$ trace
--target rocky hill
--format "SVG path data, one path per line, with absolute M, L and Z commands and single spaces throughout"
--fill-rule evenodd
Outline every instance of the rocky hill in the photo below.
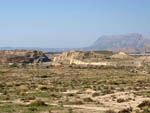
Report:
M 65 52 L 55 57 L 53 61 L 56 62 L 57 62 L 61 63 L 66 64 L 70 63 L 71 60 L 76 60 L 86 62 L 99 62 L 104 61 L 112 55 L 113 55 L 113 53 L 109 51 L 72 51 L 68 52 Z
M 96 40 L 94 44 L 87 48 L 89 50 L 109 50 L 117 52 L 121 51 L 128 52 L 144 51 L 149 51 L 150 49 L 148 49 L 150 44 L 150 40 L 143 37 L 141 34 L 137 33 L 130 33 L 132 34 L 116 35 L 106 35 L 102 36 Z
M 0 51 L 0 62 L 1 64 L 12 63 L 36 63 L 45 62 L 49 62 L 50 60 L 44 53 L 40 51 L 28 50 L 9 50 L 5 51 Z

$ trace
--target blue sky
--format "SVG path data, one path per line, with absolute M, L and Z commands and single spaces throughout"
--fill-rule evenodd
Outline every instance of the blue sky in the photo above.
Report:
M 111 34 L 122 34 L 127 33 L 138 32 L 148 36 L 150 36 L 150 0 L 0 0 L 0 46 L 25 47 L 51 47 L 49 48 L 84 47 L 90 45 L 99 37 L 102 35 Z

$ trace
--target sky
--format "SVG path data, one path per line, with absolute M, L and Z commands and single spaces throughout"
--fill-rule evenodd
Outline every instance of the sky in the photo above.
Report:
M 150 0 L 0 0 L 0 47 L 31 47 L 54 48 L 71 48 L 86 47 L 90 45 L 98 38 L 102 35 L 123 34 L 136 32 L 141 33 L 147 36 L 150 36 Z

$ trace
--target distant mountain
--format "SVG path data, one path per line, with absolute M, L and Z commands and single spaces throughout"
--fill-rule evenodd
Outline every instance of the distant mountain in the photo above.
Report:
M 94 44 L 89 47 L 88 47 L 85 49 L 92 50 L 110 50 L 116 52 L 123 51 L 128 52 L 145 51 L 149 51 L 150 49 L 147 48 L 150 48 L 150 39 L 144 38 L 142 34 L 136 33 L 129 33 L 131 34 L 117 35 L 106 35 L 102 36 L 96 40 Z
M 129 33 L 131 34 L 115 35 L 104 35 L 98 38 L 91 46 L 83 48 L 46 48 L 30 47 L 0 47 L 0 50 L 37 50 L 50 53 L 61 52 L 75 50 L 86 50 L 84 51 L 93 50 L 107 50 L 115 52 L 119 52 L 121 51 L 130 53 L 135 52 L 150 52 L 150 37 L 149 39 L 144 37 L 142 34 L 138 33 Z

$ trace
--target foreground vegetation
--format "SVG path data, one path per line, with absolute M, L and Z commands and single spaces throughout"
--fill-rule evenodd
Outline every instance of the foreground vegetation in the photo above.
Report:
M 87 67 L 89 68 L 82 67 L 78 67 L 70 66 L 59 68 L 51 67 L 29 66 L 24 66 L 20 67 L 16 66 L 1 66 L 0 71 L 0 113 L 132 113 L 130 112 L 139 113 L 150 113 L 150 90 L 150 73 L 140 73 L 133 71 L 136 68 L 132 67 Z

